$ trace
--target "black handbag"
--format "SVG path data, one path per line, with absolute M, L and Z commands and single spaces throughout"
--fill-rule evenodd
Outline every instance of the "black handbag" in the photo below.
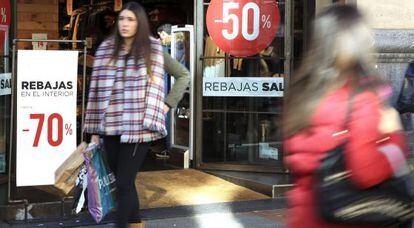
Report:
M 393 177 L 377 185 L 367 189 L 360 189 L 355 186 L 350 179 L 351 174 L 346 168 L 343 154 L 346 146 L 346 141 L 344 143 L 328 152 L 327 156 L 323 158 L 320 166 L 315 173 L 317 179 L 315 188 L 317 202 L 320 215 L 328 222 L 348 224 L 381 224 L 385 225 L 394 224 L 402 224 L 408 222 L 414 218 L 414 180 L 413 175 L 408 165 L 400 168 L 405 169 L 405 173 L 397 177 Z M 346 130 L 351 115 L 353 95 L 351 95 L 345 124 L 344 125 Z

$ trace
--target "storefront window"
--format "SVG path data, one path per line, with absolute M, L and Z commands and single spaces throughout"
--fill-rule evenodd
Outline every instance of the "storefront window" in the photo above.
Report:
M 203 97 L 203 144 L 202 163 L 222 163 L 256 165 L 274 165 L 282 161 L 281 127 L 280 123 L 282 110 L 283 97 Z M 243 58 L 230 56 L 219 49 L 211 39 L 206 30 L 205 46 L 203 60 L 203 78 L 214 77 L 285 77 L 284 60 L 284 36 L 285 0 L 278 0 L 277 4 L 280 11 L 280 24 L 276 36 L 269 46 L 256 55 Z
M 215 164 L 209 167 L 227 169 L 225 165 L 247 165 L 242 170 L 256 170 L 261 166 L 260 170 L 272 170 L 276 171 L 275 167 L 282 168 L 276 170 L 283 170 L 282 124 L 283 96 L 252 96 L 230 97 L 220 96 L 203 96 L 202 105 L 202 146 L 201 161 L 207 169 L 209 164 Z M 209 35 L 206 26 L 204 30 L 204 37 L 203 69 L 202 76 L 204 81 L 214 78 L 230 78 L 235 77 L 239 78 L 272 79 L 283 79 L 282 88 L 277 88 L 283 91 L 292 71 L 299 65 L 301 56 L 306 47 L 309 28 L 309 23 L 313 17 L 315 1 L 294 0 L 290 1 L 282 0 L 276 0 L 280 16 L 278 29 L 275 38 L 266 48 L 255 55 L 243 58 L 230 55 L 220 50 Z M 204 1 L 204 12 L 208 11 L 209 1 Z M 266 22 L 266 17 L 261 16 L 262 23 Z M 292 54 L 288 59 L 286 55 L 287 51 Z M 286 18 L 292 18 L 290 22 L 285 22 Z M 284 46 L 291 43 L 291 47 Z M 273 34 L 264 33 L 269 36 Z

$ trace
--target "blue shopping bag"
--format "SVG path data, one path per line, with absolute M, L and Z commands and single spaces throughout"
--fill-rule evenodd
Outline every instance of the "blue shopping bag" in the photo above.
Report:
M 94 143 L 92 143 L 88 145 L 88 148 L 83 152 L 87 169 L 87 181 L 88 209 L 95 221 L 99 223 L 111 210 L 115 208 L 115 176 L 113 172 L 111 172 L 105 158 L 104 153 L 101 147 Z

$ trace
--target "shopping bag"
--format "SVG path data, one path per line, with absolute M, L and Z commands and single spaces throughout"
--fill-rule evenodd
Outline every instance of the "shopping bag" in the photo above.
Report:
M 72 207 L 72 211 L 75 215 L 87 209 L 87 171 L 86 166 L 85 164 L 81 166 L 81 169 L 76 179 L 75 189 L 74 189 L 73 193 L 74 199 Z
M 110 170 L 107 164 L 102 148 L 94 143 L 90 143 L 88 147 L 84 152 L 85 162 L 87 169 L 87 187 L 88 205 L 88 209 L 95 221 L 99 223 L 111 210 L 115 208 L 115 175 Z
M 55 172 L 55 182 L 54 186 L 59 189 L 65 194 L 67 195 L 75 186 L 76 179 L 81 167 L 84 162 L 84 157 L 82 152 L 88 147 L 87 143 L 82 142 L 76 149 L 60 166 Z

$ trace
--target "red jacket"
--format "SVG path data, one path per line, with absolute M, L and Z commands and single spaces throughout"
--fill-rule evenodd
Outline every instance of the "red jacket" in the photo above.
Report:
M 357 187 L 366 188 L 377 184 L 393 175 L 393 167 L 398 166 L 398 159 L 392 159 L 379 151 L 379 145 L 377 141 L 387 136 L 379 134 L 378 127 L 380 119 L 381 102 L 378 96 L 373 92 L 364 92 L 354 96 L 351 119 L 347 126 L 349 133 L 339 137 L 333 137 L 332 135 L 343 130 L 345 118 L 348 107 L 349 90 L 345 87 L 328 94 L 320 102 L 311 118 L 309 127 L 285 140 L 287 154 L 285 161 L 294 178 L 294 188 L 287 193 L 288 200 L 287 225 L 292 228 L 301 227 L 314 228 L 335 227 L 350 227 L 326 223 L 320 217 L 315 206 L 315 194 L 313 190 L 315 179 L 314 172 L 319 167 L 321 158 L 325 156 L 327 152 L 340 144 L 346 136 L 348 140 L 344 156 L 347 168 L 352 172 L 351 179 Z M 405 136 L 400 132 L 386 135 L 390 138 L 380 145 L 394 145 L 393 148 L 397 148 L 400 158 L 405 159 L 401 154 L 406 154 Z

